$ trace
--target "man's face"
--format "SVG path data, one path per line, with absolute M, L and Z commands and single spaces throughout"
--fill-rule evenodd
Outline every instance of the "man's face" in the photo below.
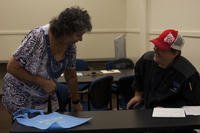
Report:
M 154 61 L 160 65 L 162 66 L 169 63 L 170 62 L 175 58 L 177 54 L 172 53 L 171 50 L 160 50 L 159 48 L 155 47 L 154 48 L 154 54 L 155 52 L 154 57 Z

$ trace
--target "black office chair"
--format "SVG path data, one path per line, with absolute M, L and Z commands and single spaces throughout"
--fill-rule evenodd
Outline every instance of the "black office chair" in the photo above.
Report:
M 128 77 L 124 77 L 120 78 L 118 82 L 113 84 L 112 91 L 115 95 L 116 93 L 117 100 L 116 98 L 117 102 L 117 109 L 119 109 L 119 99 L 121 96 L 123 101 L 124 100 L 123 104 L 123 108 L 125 108 L 125 104 L 126 104 L 129 98 L 129 96 L 127 95 L 130 90 L 132 82 L 133 82 L 133 76 L 126 76 Z M 117 59 L 112 61 L 107 62 L 105 66 L 107 70 L 114 69 L 121 69 L 119 70 L 128 69 L 134 69 L 134 63 L 131 59 L 127 58 L 119 58 L 121 59 Z
M 87 62 L 81 59 L 76 59 L 76 71 L 86 71 L 90 70 L 89 66 Z M 82 101 L 83 99 L 83 94 L 87 93 L 87 90 L 89 86 L 89 83 L 78 83 L 78 93 L 80 94 L 81 98 Z
M 79 71 L 85 71 L 90 70 L 89 66 L 87 62 L 81 59 L 76 59 L 76 70 Z
M 113 77 L 111 76 L 104 76 L 95 80 L 91 83 L 89 88 L 88 91 L 88 110 L 91 110 L 91 106 L 94 109 L 101 110 L 108 109 L 112 109 L 112 94 L 111 90 L 113 79 Z
M 119 58 L 121 59 L 117 59 L 112 61 L 107 62 L 105 66 L 107 70 L 114 69 L 134 69 L 134 63 L 131 59 L 127 58 Z
M 112 91 L 116 96 L 117 106 L 117 110 L 119 110 L 121 106 L 122 109 L 124 109 L 126 108 L 126 105 L 130 99 L 134 96 L 134 92 L 132 88 L 132 85 L 134 81 L 134 76 L 132 75 L 129 76 L 121 77 L 116 83 L 112 85 Z

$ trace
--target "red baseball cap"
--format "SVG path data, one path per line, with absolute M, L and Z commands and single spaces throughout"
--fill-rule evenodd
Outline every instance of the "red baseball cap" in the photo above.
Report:
M 172 49 L 181 50 L 182 46 L 183 46 L 184 42 L 183 38 L 179 35 L 178 31 L 172 29 L 168 29 L 164 31 L 159 35 L 160 36 L 154 39 L 149 41 L 151 42 L 158 48 L 162 50 L 170 50 L 172 47 Z

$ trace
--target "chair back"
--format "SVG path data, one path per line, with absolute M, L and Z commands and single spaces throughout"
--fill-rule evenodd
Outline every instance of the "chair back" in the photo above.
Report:
M 112 76 L 106 76 L 99 78 L 93 81 L 90 86 L 88 90 L 88 110 L 90 110 L 90 104 L 91 104 L 93 108 L 100 109 L 106 109 L 106 108 L 108 109 L 108 105 L 110 105 L 110 107 L 109 108 L 112 109 L 112 96 L 111 98 L 112 94 L 111 90 L 112 86 L 113 78 Z
M 88 71 L 90 69 L 88 64 L 85 60 L 81 59 L 76 59 L 76 71 Z M 83 95 L 87 93 L 87 90 L 89 86 L 89 83 L 78 83 L 78 93 L 80 94 L 81 100 L 82 102 L 83 100 Z
M 128 102 L 134 95 L 134 90 L 132 89 L 132 85 L 134 81 L 134 76 L 132 75 L 128 76 L 122 77 L 118 80 L 117 84 L 118 86 L 118 91 L 117 93 L 123 96 L 125 100 L 125 102 Z
M 106 63 L 106 69 L 109 69 L 107 70 L 112 69 L 134 69 L 134 64 L 132 60 L 128 58 L 122 58 L 112 61 L 108 61 L 110 62 Z
M 76 70 L 79 71 L 85 71 L 89 70 L 89 66 L 87 62 L 81 59 L 76 59 Z

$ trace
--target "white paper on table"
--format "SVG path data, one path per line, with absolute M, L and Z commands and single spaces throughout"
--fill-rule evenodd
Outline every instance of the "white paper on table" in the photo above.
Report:
M 152 117 L 185 117 L 185 113 L 183 108 L 167 108 L 157 107 L 153 109 L 153 112 Z
M 183 108 L 187 116 L 188 115 L 200 115 L 200 106 L 185 106 L 181 107 Z
M 84 73 L 80 72 L 75 73 L 78 75 L 76 76 L 83 76 L 83 74 Z
M 100 71 L 104 74 L 116 73 L 120 73 L 121 72 L 117 69 L 114 69 L 110 70 L 102 70 Z

